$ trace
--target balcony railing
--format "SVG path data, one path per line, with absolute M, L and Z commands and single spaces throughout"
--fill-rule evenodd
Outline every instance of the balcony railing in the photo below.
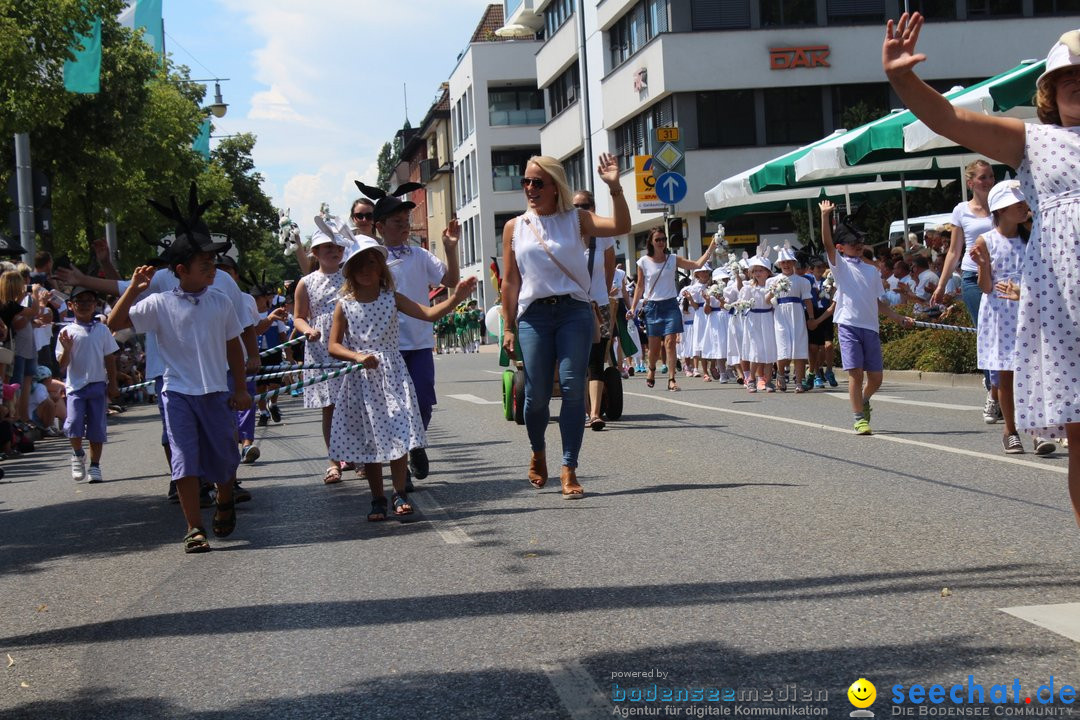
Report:
M 494 110 L 489 111 L 489 125 L 494 126 L 535 125 L 543 125 L 546 121 L 546 111 L 542 108 L 535 109 L 500 111 Z

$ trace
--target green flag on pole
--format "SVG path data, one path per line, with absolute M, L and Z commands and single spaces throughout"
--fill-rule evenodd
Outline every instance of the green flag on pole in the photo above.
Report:
M 199 132 L 193 141 L 192 148 L 206 159 L 209 160 L 210 156 L 210 141 L 211 121 L 207 118 L 202 121 Z
M 101 58 L 101 23 L 100 18 L 95 18 L 89 34 L 78 37 L 73 51 L 75 58 L 64 62 L 64 86 L 67 91 L 84 94 L 95 94 L 99 92 L 100 86 Z

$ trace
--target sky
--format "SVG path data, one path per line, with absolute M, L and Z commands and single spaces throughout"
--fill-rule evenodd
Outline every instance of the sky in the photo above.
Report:
M 305 235 L 314 230 L 313 219 L 324 201 L 334 214 L 344 216 L 359 193 L 352 181 L 376 184 L 378 151 L 404 123 L 408 98 L 408 120 L 417 128 L 433 102 L 442 82 L 447 81 L 488 4 L 487 0 L 183 0 L 164 0 L 165 47 L 175 62 L 189 66 L 193 79 L 220 78 L 222 95 L 229 107 L 225 118 L 214 119 L 214 135 L 250 132 L 258 136 L 253 155 L 256 168 L 264 177 L 263 188 L 278 208 L 287 208 Z M 206 102 L 212 102 L 213 83 L 209 84 Z

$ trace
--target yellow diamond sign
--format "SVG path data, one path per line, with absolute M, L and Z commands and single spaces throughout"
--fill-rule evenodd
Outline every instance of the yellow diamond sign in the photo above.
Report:
M 668 169 L 674 168 L 684 157 L 684 153 L 670 143 L 664 143 L 658 151 L 652 156 Z

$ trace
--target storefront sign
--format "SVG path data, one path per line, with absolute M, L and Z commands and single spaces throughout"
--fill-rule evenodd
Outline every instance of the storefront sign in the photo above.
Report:
M 770 70 L 782 70 L 798 68 L 831 67 L 828 61 L 830 51 L 829 46 L 825 45 L 817 46 L 770 48 Z

